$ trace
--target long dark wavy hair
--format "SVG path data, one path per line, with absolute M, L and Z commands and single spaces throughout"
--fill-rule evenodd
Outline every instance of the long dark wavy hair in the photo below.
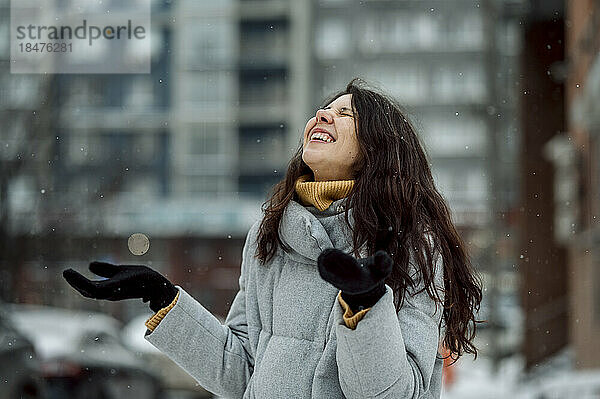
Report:
M 384 248 L 394 260 L 393 272 L 385 281 L 394 291 L 396 311 L 400 311 L 407 287 L 416 285 L 409 273 L 409 251 L 413 248 L 413 255 L 430 297 L 439 303 L 443 302 L 443 321 L 446 329 L 443 344 L 449 352 L 449 356 L 455 361 L 464 353 L 470 353 L 477 357 L 477 349 L 472 342 L 476 332 L 476 323 L 482 322 L 474 318 L 482 298 L 481 279 L 472 266 L 464 244 L 453 223 L 447 205 L 435 186 L 427 158 L 415 130 L 398 103 L 380 90 L 374 90 L 361 78 L 353 78 L 345 89 L 334 94 L 324 102 L 323 107 L 343 94 L 352 94 L 351 101 L 355 117 L 354 121 L 361 155 L 354 166 L 354 186 L 346 201 L 345 218 L 353 233 L 353 256 L 357 257 L 365 244 L 369 254 L 373 254 L 382 244 L 377 242 L 378 233 L 385 227 L 393 232 Z M 298 150 L 289 162 L 285 178 L 274 186 L 270 196 L 262 207 L 264 215 L 258 231 L 256 256 L 263 265 L 272 259 L 279 245 L 286 251 L 291 250 L 281 239 L 278 231 L 283 212 L 291 199 L 298 201 L 294 186 L 299 177 L 313 172 L 302 159 L 303 143 L 301 138 Z M 443 301 L 433 285 L 435 253 L 441 254 L 443 261 L 444 297 Z M 349 224 L 348 213 L 349 208 L 353 208 L 354 227 Z M 426 236 L 428 232 L 433 241 L 429 244 Z

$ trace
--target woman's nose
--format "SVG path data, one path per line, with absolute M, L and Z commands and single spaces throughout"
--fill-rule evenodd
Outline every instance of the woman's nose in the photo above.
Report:
M 316 115 L 316 119 L 317 123 L 321 122 L 328 123 L 332 123 L 333 119 L 329 112 L 325 110 L 321 109 L 318 109 Z

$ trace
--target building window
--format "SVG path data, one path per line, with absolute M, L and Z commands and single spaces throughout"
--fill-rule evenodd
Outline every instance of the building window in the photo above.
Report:
M 240 170 L 247 174 L 254 173 L 258 173 L 273 172 L 273 170 L 280 169 L 288 160 L 283 158 L 287 154 L 285 130 L 278 125 L 268 126 L 262 126 L 249 128 L 244 128 L 240 130 L 240 139 L 239 154 Z
M 125 102 L 127 107 L 140 108 L 152 107 L 154 99 L 153 84 L 150 78 L 143 76 L 141 77 L 136 77 L 132 79 L 127 93 Z
M 87 196 L 91 193 L 95 193 L 95 192 L 100 184 L 99 179 L 92 178 L 88 176 L 83 175 L 79 175 L 71 178 L 69 182 L 69 192 L 78 196 Z M 93 183 L 89 181 L 93 179 Z
M 73 165 L 94 164 L 99 164 L 107 160 L 109 149 L 108 144 L 102 135 L 86 132 L 71 133 L 68 138 L 68 149 L 67 153 L 68 162 Z
M 416 46 L 418 38 L 418 32 L 414 31 L 411 21 L 411 16 L 403 13 L 396 15 L 384 17 L 378 26 L 379 36 L 379 40 L 382 44 L 384 51 L 397 52 L 407 51 Z M 377 24 L 377 21 L 372 21 Z
M 163 49 L 167 40 L 166 35 L 163 29 L 152 28 L 151 32 L 151 44 L 150 42 L 152 59 L 153 62 L 158 61 L 163 51 Z
M 437 101 L 448 102 L 456 103 L 457 101 L 470 102 L 479 102 L 484 101 L 487 91 L 485 83 L 485 71 L 481 61 L 475 60 L 468 64 L 443 66 L 436 70 L 432 75 L 432 86 Z
M 199 174 L 204 175 L 208 174 L 223 175 L 228 173 L 232 169 L 234 156 L 237 157 L 237 147 L 235 147 L 233 142 L 234 132 L 231 127 L 224 125 L 212 123 L 201 123 L 194 124 L 186 128 L 187 142 L 186 152 L 187 162 L 187 172 L 190 174 Z
M 361 51 L 366 53 L 389 52 L 400 52 L 413 51 L 417 49 L 422 50 L 426 50 L 435 47 L 439 40 L 441 34 L 438 21 L 428 14 L 404 12 L 392 12 L 381 15 L 371 15 L 364 17 L 362 25 L 362 33 L 359 40 L 359 47 Z
M 104 99 L 101 82 L 96 79 L 91 79 L 87 77 L 83 77 L 73 76 L 69 83 L 65 88 L 67 92 L 65 99 L 65 105 L 66 107 L 97 106 L 103 105 Z
M 158 195 L 160 189 L 160 185 L 158 180 L 155 176 L 149 175 L 133 175 L 126 180 L 126 183 L 123 191 L 129 192 L 138 195 L 145 195 L 154 196 Z
M 233 101 L 234 76 L 229 71 L 205 71 L 194 73 L 182 73 L 179 82 L 181 88 L 183 101 L 189 103 L 194 107 L 200 107 L 204 109 L 225 108 L 229 106 Z
M 28 115 L 20 113 L 15 113 L 4 121 L 4 129 L 2 132 L 2 141 L 3 145 L 0 146 L 0 160 L 6 160 L 13 159 L 21 149 L 21 146 L 24 140 L 27 136 L 27 121 Z
M 143 163 L 152 163 L 156 160 L 157 156 L 157 144 L 156 142 L 158 138 L 156 135 L 151 132 L 146 132 L 139 134 L 137 134 L 134 140 L 133 156 L 136 161 Z
M 188 176 L 188 185 L 190 193 L 203 194 L 213 194 L 222 191 L 221 186 L 221 180 L 224 178 L 221 176 Z
M 207 155 L 217 155 L 220 151 L 220 138 L 218 132 L 218 127 L 214 126 L 214 130 L 206 126 L 204 126 L 197 130 L 192 136 L 190 142 L 190 153 L 194 155 L 206 156 Z
M 322 74 L 323 80 L 320 85 L 321 89 L 319 96 L 319 103 L 324 98 L 328 97 L 332 93 L 341 89 L 345 88 L 349 81 L 353 77 L 348 66 L 344 65 L 327 65 L 322 70 Z
M 478 50 L 483 48 L 484 42 L 484 35 L 483 16 L 481 12 L 475 10 L 471 10 L 460 15 L 456 15 L 451 17 L 446 20 L 447 24 L 446 45 L 451 48 L 470 50 Z
M 241 35 L 240 52 L 243 64 L 253 67 L 257 65 L 282 65 L 286 62 L 289 51 L 289 29 L 287 20 L 264 20 L 256 21 L 243 21 L 241 25 Z
M 367 79 L 371 79 L 381 84 L 392 95 L 405 104 L 416 104 L 421 103 L 427 100 L 429 95 L 429 82 L 427 70 L 418 64 L 408 63 L 380 64 L 380 63 L 366 68 Z
M 8 17 L 0 19 L 0 36 L 4 39 L 0 41 L 0 54 L 5 55 L 9 53 L 9 49 L 10 41 L 5 39 L 9 37 L 9 32 L 10 22 Z M 11 75 L 11 78 L 14 78 L 14 75 Z M 8 16 L 8 13 L 4 14 Z
M 276 183 L 280 181 L 283 177 L 281 170 L 278 170 L 276 174 L 275 172 L 256 175 L 247 175 L 241 174 L 238 179 L 238 191 L 246 195 L 262 198 L 265 198 L 267 194 L 273 187 Z
M 240 103 L 243 105 L 278 105 L 286 102 L 287 90 L 286 74 L 285 70 L 261 70 L 259 71 L 244 71 L 241 77 L 240 86 Z
M 181 40 L 183 48 L 184 66 L 188 69 L 199 69 L 209 67 L 218 67 L 229 64 L 234 61 L 234 51 L 237 47 L 236 42 L 236 33 L 233 23 L 227 20 L 222 20 L 216 19 L 197 19 L 190 23 L 186 23 L 182 30 L 182 38 Z
M 0 98 L 3 103 L 7 105 L 26 109 L 39 102 L 38 95 L 39 97 L 41 88 L 40 79 L 27 75 L 8 74 L 2 80 L 2 93 L 0 94 Z
M 38 188 L 34 177 L 27 175 L 19 175 L 9 180 L 8 197 L 9 209 L 13 212 L 31 212 L 35 210 L 36 200 L 38 192 L 37 193 Z
M 417 46 L 422 49 L 428 49 L 434 47 L 438 41 L 440 36 L 438 23 L 432 16 L 425 14 L 420 14 L 411 18 L 411 24 L 410 28 L 413 33 L 413 37 L 412 38 Z M 407 42 L 407 39 L 402 40 Z
M 517 56 L 521 54 L 522 44 L 522 29 L 517 20 L 510 20 L 505 23 L 498 26 L 499 31 L 498 38 L 498 47 L 502 54 L 510 56 Z
M 462 211 L 470 208 L 479 209 L 486 204 L 488 182 L 482 167 L 476 167 L 465 164 L 438 162 L 434 168 L 435 180 L 436 186 L 451 203 L 451 207 Z
M 486 124 L 483 119 L 475 116 L 464 115 L 459 117 L 452 115 L 445 117 L 442 115 L 432 115 L 423 121 L 424 129 L 423 136 L 423 140 L 427 149 L 431 156 L 480 157 L 485 156 L 486 152 L 487 134 Z
M 359 37 L 358 46 L 361 52 L 369 54 L 392 50 L 396 45 L 401 46 L 405 43 L 407 30 L 406 19 L 403 14 L 399 14 L 395 13 L 393 18 L 386 17 L 385 15 L 366 15 L 362 20 L 362 31 Z
M 326 18 L 318 23 L 314 40 L 316 53 L 319 58 L 324 59 L 339 58 L 348 55 L 350 51 L 350 27 L 347 19 L 337 18 Z
M 553 229 L 556 240 L 562 243 L 567 243 L 572 239 L 574 234 L 582 231 L 581 218 L 582 213 L 580 209 L 577 194 L 580 190 L 578 178 L 578 170 L 576 149 L 569 138 L 565 134 L 556 135 L 544 145 L 544 156 L 554 164 L 554 224 Z

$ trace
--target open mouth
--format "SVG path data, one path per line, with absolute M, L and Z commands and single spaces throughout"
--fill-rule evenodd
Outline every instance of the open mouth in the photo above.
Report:
M 331 143 L 336 141 L 329 134 L 319 131 L 314 133 L 313 133 L 310 138 L 310 142 L 314 142 Z

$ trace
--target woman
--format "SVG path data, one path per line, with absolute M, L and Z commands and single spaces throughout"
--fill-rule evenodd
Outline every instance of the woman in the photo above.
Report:
M 141 297 L 157 313 L 147 321 L 146 339 L 174 360 L 210 392 L 229 398 L 440 398 L 443 359 L 439 356 L 444 346 L 455 359 L 465 353 L 478 354 L 472 342 L 475 332 L 475 313 L 481 301 L 481 289 L 462 242 L 453 225 L 446 204 L 434 186 L 428 163 L 414 130 L 392 98 L 366 88 L 361 81 L 354 79 L 307 122 L 299 149 L 290 162 L 285 179 L 276 185 L 270 199 L 264 204 L 264 217 L 250 228 L 243 248 L 239 290 L 223 325 L 197 301 L 156 272 L 144 266 L 121 266 L 92 262 L 90 270 L 109 279 L 91 282 L 73 270 L 65 270 L 65 278 L 86 297 L 114 300 Z

